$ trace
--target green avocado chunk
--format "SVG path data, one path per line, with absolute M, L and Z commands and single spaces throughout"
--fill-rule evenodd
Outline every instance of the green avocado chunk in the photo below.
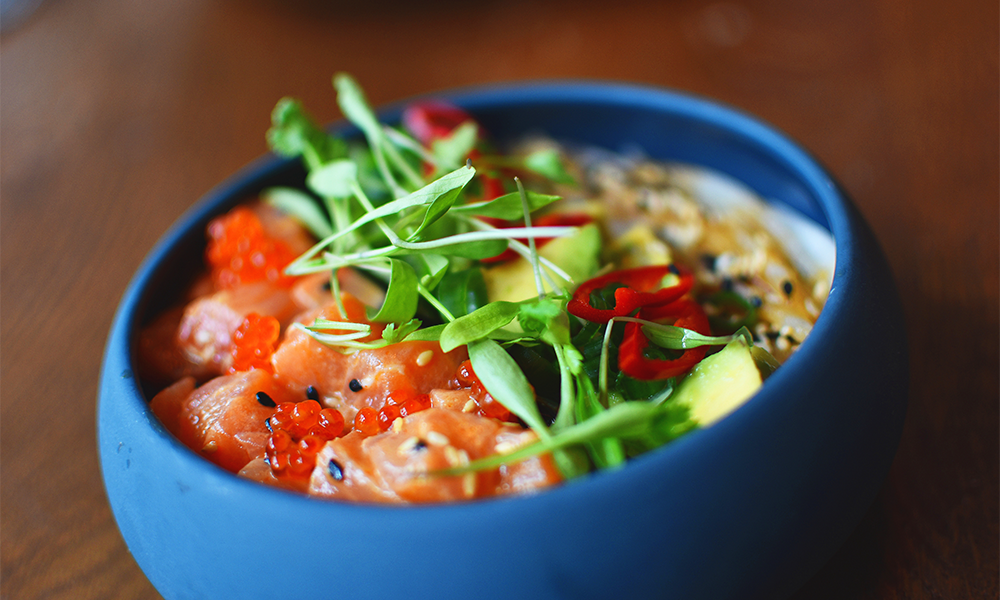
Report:
M 685 404 L 690 408 L 690 417 L 704 428 L 730 413 L 750 398 L 761 387 L 763 379 L 750 347 L 741 339 L 736 339 L 719 352 L 709 356 L 696 365 L 688 375 L 684 378 L 670 398 L 669 402 Z
M 598 268 L 598 261 L 601 239 L 599 230 L 595 225 L 589 224 L 579 228 L 575 234 L 553 240 L 539 249 L 538 254 L 554 263 L 565 271 L 578 284 L 589 278 Z M 485 269 L 483 275 L 490 301 L 500 300 L 514 302 L 521 301 L 538 296 L 532 262 L 522 257 Z M 550 291 L 549 286 L 545 285 L 546 291 Z

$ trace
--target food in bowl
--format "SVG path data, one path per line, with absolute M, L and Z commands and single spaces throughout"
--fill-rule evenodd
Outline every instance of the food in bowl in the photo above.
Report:
M 406 109 L 399 129 L 380 125 L 353 80 L 343 75 L 337 79 L 340 107 L 366 136 L 367 145 L 354 145 L 319 130 L 295 102 L 281 101 L 268 139 L 277 152 L 302 158 L 308 169 L 305 189 L 273 188 L 212 221 L 207 228 L 206 272 L 185 293 L 185 302 L 159 315 L 139 336 L 139 366 L 142 379 L 162 389 L 151 401 L 152 411 L 179 440 L 213 463 L 249 479 L 318 496 L 368 502 L 438 502 L 535 491 L 598 469 L 609 468 L 725 416 L 756 393 L 764 378 L 793 353 L 809 333 L 830 289 L 833 241 L 805 221 L 771 209 L 738 184 L 708 170 L 559 144 L 546 138 L 530 137 L 501 155 L 475 120 L 454 107 L 425 102 Z
M 606 82 L 531 82 L 451 90 L 441 95 L 467 110 L 502 145 L 541 130 L 564 142 L 615 150 L 627 155 L 637 146 L 656 159 L 704 167 L 742 182 L 773 206 L 793 211 L 829 230 L 837 243 L 836 271 L 827 301 L 809 336 L 748 402 L 726 417 L 613 468 L 532 493 L 480 501 L 403 505 L 321 501 L 235 476 L 185 447 L 149 410 L 154 388 L 136 376 L 138 332 L 186 289 L 205 251 L 205 229 L 212 218 L 274 186 L 301 187 L 306 174 L 300 161 L 271 156 L 252 163 L 209 192 L 163 235 L 137 270 L 120 303 L 106 346 L 99 389 L 98 444 L 108 501 L 131 555 L 164 598 L 270 598 L 288 596 L 374 598 L 409 597 L 468 598 L 471 589 L 478 597 L 758 599 L 788 597 L 840 547 L 861 520 L 882 485 L 897 445 L 905 414 L 907 368 L 905 327 L 888 263 L 856 207 L 817 160 L 782 133 L 741 111 L 676 91 Z M 399 106 L 383 110 L 387 123 L 399 122 Z M 353 137 L 353 128 L 343 122 L 334 129 Z M 267 565 L 248 575 L 247 565 Z M 294 560 L 279 560 L 290 549 Z

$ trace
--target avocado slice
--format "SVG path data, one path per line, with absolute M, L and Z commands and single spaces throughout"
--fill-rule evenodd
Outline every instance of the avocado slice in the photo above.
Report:
M 707 357 L 697 364 L 683 380 L 668 401 L 672 403 L 680 403 L 689 406 L 691 419 L 704 428 L 732 412 L 750 398 L 762 385 L 763 377 L 751 347 L 740 337 L 731 342 L 720 351 Z
M 590 277 L 598 268 L 598 258 L 601 242 L 600 232 L 594 223 L 579 228 L 574 235 L 553 239 L 538 250 L 539 255 L 551 261 L 564 270 L 578 284 Z M 489 300 L 517 302 L 538 296 L 531 262 L 521 256 L 515 260 L 484 269 L 483 274 Z M 550 291 L 547 284 L 545 290 Z

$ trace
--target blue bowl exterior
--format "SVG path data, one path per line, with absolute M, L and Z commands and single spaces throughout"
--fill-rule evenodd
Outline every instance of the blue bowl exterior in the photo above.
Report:
M 105 486 L 120 530 L 138 564 L 165 598 L 387 597 L 486 598 L 782 598 L 794 591 L 833 554 L 860 520 L 884 480 L 897 446 L 905 413 L 908 359 L 900 304 L 887 263 L 869 228 L 838 186 L 813 159 L 777 131 L 737 111 L 701 99 L 657 89 L 593 83 L 542 83 L 461 91 L 447 95 L 476 115 L 488 130 L 510 137 L 535 131 L 616 150 L 639 147 L 655 157 L 701 164 L 734 176 L 771 201 L 785 203 L 829 228 L 836 235 L 837 261 L 833 290 L 810 338 L 753 400 L 719 423 L 630 462 L 619 470 L 592 476 L 534 496 L 435 506 L 387 507 L 321 501 L 244 481 L 202 460 L 167 433 L 150 412 L 134 372 L 132 352 L 137 327 L 157 309 L 201 252 L 207 220 L 265 186 L 302 180 L 299 165 L 267 157 L 251 165 L 202 199 L 156 244 L 125 293 L 107 344 L 99 393 L 98 432 Z

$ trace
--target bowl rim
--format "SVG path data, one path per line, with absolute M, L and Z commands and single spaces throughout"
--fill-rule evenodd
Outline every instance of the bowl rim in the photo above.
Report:
M 659 464 L 682 460 L 695 448 L 720 441 L 762 417 L 806 361 L 820 358 L 821 341 L 834 333 L 835 323 L 847 306 L 848 294 L 833 293 L 836 289 L 851 286 L 854 234 L 857 223 L 847 195 L 814 157 L 780 130 L 741 110 L 709 98 L 667 88 L 606 81 L 542 80 L 538 81 L 497 83 L 422 94 L 378 108 L 380 120 L 393 120 L 407 103 L 427 99 L 446 99 L 474 113 L 485 106 L 503 106 L 507 111 L 529 103 L 571 104 L 580 103 L 614 104 L 618 107 L 651 109 L 702 121 L 743 138 L 792 170 L 807 185 L 828 223 L 836 248 L 836 265 L 829 297 L 810 335 L 795 354 L 771 376 L 753 399 L 708 428 L 696 430 L 670 443 L 632 459 L 619 469 L 595 473 L 531 494 L 494 497 L 455 502 L 406 505 L 348 502 L 318 498 L 246 480 L 202 458 L 168 432 L 152 413 L 136 376 L 128 379 L 129 404 L 145 416 L 158 440 L 178 454 L 178 459 L 213 480 L 250 494 L 260 494 L 299 509 L 383 514 L 404 511 L 423 514 L 445 511 L 485 511 L 500 505 L 565 501 L 578 494 L 587 494 L 591 489 L 618 485 L 618 481 L 656 471 Z M 113 354 L 130 365 L 132 373 L 137 373 L 134 363 L 135 334 L 141 322 L 145 291 L 173 248 L 191 233 L 192 227 L 220 209 L 255 182 L 290 168 L 295 161 L 266 154 L 236 171 L 191 205 L 154 244 L 136 271 L 123 294 L 105 350 L 105 369 Z M 332 125 L 335 130 L 351 132 L 353 127 L 340 120 Z

